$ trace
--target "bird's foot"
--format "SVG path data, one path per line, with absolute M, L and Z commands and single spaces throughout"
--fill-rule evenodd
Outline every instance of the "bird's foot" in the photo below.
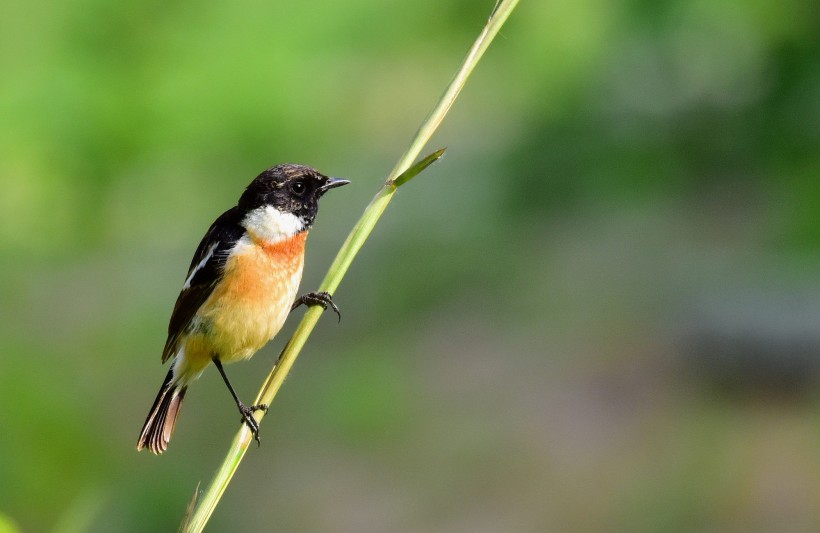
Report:
M 268 404 L 257 404 L 249 406 L 240 403 L 238 406 L 240 412 L 242 416 L 241 422 L 247 424 L 258 446 L 262 444 L 259 438 L 259 424 L 254 415 L 255 411 L 260 410 L 268 412 Z
M 320 292 L 310 292 L 299 297 L 292 306 L 291 311 L 295 309 L 300 305 L 312 306 L 319 305 L 325 310 L 330 306 L 337 315 L 338 317 L 338 321 L 340 321 L 341 317 L 340 311 L 337 305 L 333 302 L 332 297 L 328 292 L 322 291 Z

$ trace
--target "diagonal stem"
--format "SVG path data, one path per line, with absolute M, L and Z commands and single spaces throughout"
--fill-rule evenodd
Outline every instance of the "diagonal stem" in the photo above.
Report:
M 496 4 L 488 21 L 435 106 L 422 123 L 406 151 L 398 161 L 385 182 L 367 207 L 341 247 L 318 290 L 333 294 L 359 251 L 399 187 L 406 183 L 427 166 L 441 157 L 443 150 L 434 153 L 410 168 L 412 162 L 417 158 L 452 106 L 473 70 L 500 29 L 517 4 L 519 0 L 500 0 Z M 180 529 L 186 532 L 202 532 L 249 446 L 252 436 L 251 432 L 244 423 L 235 436 L 223 462 L 191 516 L 187 518 Z M 254 403 L 270 405 L 315 326 L 324 309 L 315 305 L 308 310 L 265 381 Z M 260 412 L 259 422 L 265 415 Z

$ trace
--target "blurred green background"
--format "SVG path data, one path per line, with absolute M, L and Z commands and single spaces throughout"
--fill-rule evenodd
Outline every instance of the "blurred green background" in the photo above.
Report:
M 251 449 L 210 524 L 213 531 L 451 532 L 456 531 L 817 531 L 820 527 L 820 12 L 816 0 L 523 1 L 498 38 L 430 147 L 449 146 L 448 156 L 400 192 L 337 292 L 344 320 L 325 315 L 262 426 L 262 447 Z M 264 2 L 52 1 L 29 3 L 4 1 L 0 24 L 0 519 L 27 531 L 175 531 L 198 482 L 210 480 L 238 426 L 236 409 L 215 371 L 192 387 L 171 447 L 161 459 L 134 450 L 137 433 L 165 373 L 159 357 L 171 309 L 195 246 L 212 220 L 232 204 L 256 173 L 279 162 L 304 162 L 354 183 L 327 197 L 309 242 L 303 292 L 316 288 L 336 250 L 446 84 L 493 4 L 471 0 Z M 227 368 L 243 399 L 251 399 L 284 343 L 284 333 L 250 362 Z

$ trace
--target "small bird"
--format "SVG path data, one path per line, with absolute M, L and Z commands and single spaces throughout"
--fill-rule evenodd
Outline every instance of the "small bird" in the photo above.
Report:
M 161 362 L 173 361 L 136 442 L 138 451 L 146 447 L 155 454 L 162 454 L 167 448 L 188 386 L 199 377 L 210 363 L 214 364 L 225 382 L 242 416 L 258 443 L 259 426 L 253 414 L 257 410 L 268 410 L 265 404 L 247 406 L 240 401 L 223 368 L 223 364 L 248 359 L 278 333 L 290 311 L 303 304 L 329 306 L 339 315 L 339 311 L 327 292 L 309 293 L 297 299 L 296 295 L 302 276 L 306 238 L 318 212 L 318 201 L 328 190 L 348 184 L 347 180 L 328 177 L 307 166 L 283 163 L 262 172 L 249 184 L 236 205 L 219 216 L 209 229 L 197 248 L 171 316 Z

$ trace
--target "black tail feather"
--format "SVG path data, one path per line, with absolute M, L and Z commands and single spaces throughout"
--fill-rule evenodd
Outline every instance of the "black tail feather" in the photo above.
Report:
M 159 455 L 166 450 L 175 426 L 187 388 L 173 383 L 173 369 L 170 369 L 156 398 L 142 429 L 137 445 L 138 451 L 146 447 L 153 453 Z

